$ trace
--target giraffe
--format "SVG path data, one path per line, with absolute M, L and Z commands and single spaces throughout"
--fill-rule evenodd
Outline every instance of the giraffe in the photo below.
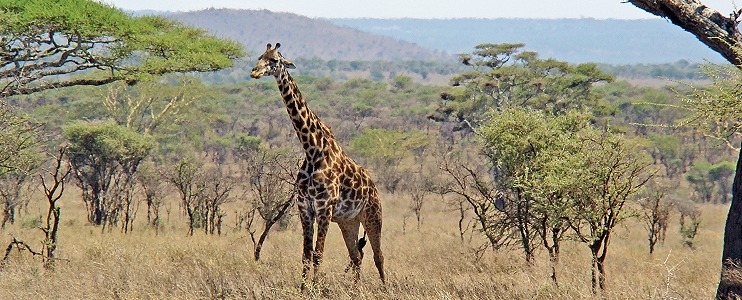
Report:
M 360 279 L 360 267 L 363 256 L 361 249 L 365 243 L 365 239 L 357 240 L 361 224 L 374 252 L 374 261 L 382 282 L 385 283 L 384 262 L 381 247 L 382 209 L 378 192 L 367 170 L 360 166 L 344 152 L 336 140 L 333 131 L 309 108 L 296 83 L 286 69 L 295 68 L 294 64 L 285 58 L 278 50 L 281 44 L 277 42 L 274 49 L 269 43 L 253 69 L 250 76 L 257 79 L 267 75 L 274 76 L 288 113 L 305 154 L 305 158 L 297 175 L 297 203 L 303 231 L 302 280 L 302 290 L 306 286 L 309 269 L 313 263 L 315 279 L 322 259 L 328 227 L 331 221 L 338 224 L 350 257 L 349 268 L 353 270 L 355 283 Z M 317 237 L 314 245 L 314 226 L 317 222 Z

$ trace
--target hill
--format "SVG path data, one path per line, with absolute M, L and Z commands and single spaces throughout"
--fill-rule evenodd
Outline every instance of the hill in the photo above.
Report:
M 397 61 L 420 60 L 431 61 L 454 60 L 453 56 L 439 51 L 429 50 L 409 42 L 401 41 L 395 38 L 372 34 L 348 27 L 336 25 L 327 20 L 314 19 L 290 13 L 278 13 L 262 10 L 209 9 L 200 11 L 170 14 L 169 17 L 193 26 L 202 28 L 217 36 L 232 39 L 244 45 L 248 53 L 262 53 L 266 43 L 282 42 L 286 46 L 283 52 L 289 59 L 300 57 L 328 60 L 384 60 Z
M 424 61 L 453 62 L 457 53 L 470 52 L 475 45 L 483 43 L 525 43 L 527 49 L 536 51 L 543 57 L 576 63 L 590 62 L 608 64 L 665 64 L 685 60 L 692 63 L 715 62 L 724 62 L 723 58 L 696 40 L 692 35 L 661 19 L 641 20 L 549 19 L 316 19 L 289 13 L 280 13 L 262 10 L 209 9 L 200 11 L 167 14 L 170 18 L 204 29 L 215 35 L 232 39 L 243 44 L 250 53 L 261 53 L 266 43 L 282 42 L 286 47 L 283 52 L 290 58 L 302 57 L 346 61 L 354 60 L 373 61 L 378 60 L 401 61 L 419 60 Z M 149 11 L 134 14 L 158 13 Z
M 416 43 L 424 47 L 452 53 L 470 52 L 475 45 L 483 43 L 525 43 L 527 49 L 534 50 L 542 56 L 575 63 L 590 62 L 612 64 L 652 64 L 669 63 L 685 60 L 695 63 L 702 63 L 706 60 L 719 63 L 725 61 L 721 56 L 709 49 L 688 33 L 667 21 L 659 19 L 645 20 L 546 19 L 436 19 L 432 20 L 414 19 L 331 19 L 334 24 L 345 26 L 376 34 Z

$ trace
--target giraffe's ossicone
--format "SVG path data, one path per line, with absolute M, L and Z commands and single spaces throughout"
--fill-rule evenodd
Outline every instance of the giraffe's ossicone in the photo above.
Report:
M 313 262 L 315 275 L 322 259 L 325 241 L 330 221 L 335 222 L 339 225 L 348 251 L 355 280 L 359 280 L 361 260 L 358 238 L 360 226 L 363 226 L 374 254 L 374 260 L 382 282 L 386 281 L 383 268 L 384 260 L 381 249 L 382 209 L 378 192 L 367 170 L 360 166 L 344 152 L 336 140 L 332 131 L 308 106 L 297 85 L 287 70 L 296 66 L 278 51 L 281 43 L 277 43 L 273 49 L 269 43 L 250 74 L 252 78 L 271 76 L 275 77 L 280 92 L 298 138 L 306 155 L 296 179 L 298 207 L 303 231 L 303 255 L 302 288 L 304 288 L 309 270 Z M 314 242 L 314 225 L 316 221 L 317 227 L 317 238 Z

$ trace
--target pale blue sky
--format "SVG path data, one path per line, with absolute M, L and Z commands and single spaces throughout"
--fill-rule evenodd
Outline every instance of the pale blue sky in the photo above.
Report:
M 490 18 L 562 18 L 635 19 L 652 18 L 653 16 L 621 0 L 450 0 L 368 0 L 362 1 L 346 0 L 175 0 L 100 0 L 126 10 L 190 11 L 212 8 L 266 9 L 278 12 L 289 12 L 315 18 Z M 728 16 L 733 10 L 735 5 L 733 0 L 701 0 L 704 4 Z

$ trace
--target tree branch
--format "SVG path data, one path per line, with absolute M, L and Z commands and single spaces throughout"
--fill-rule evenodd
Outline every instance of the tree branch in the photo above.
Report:
M 742 66 L 742 62 L 741 55 L 735 47 L 738 47 L 742 41 L 742 36 L 738 27 L 739 21 L 738 19 L 740 12 L 732 12 L 729 17 L 726 17 L 719 12 L 706 6 L 697 0 L 628 0 L 628 2 L 641 9 L 658 16 L 668 19 L 674 24 L 691 33 L 695 36 L 703 43 L 720 54 L 727 60 L 737 66 Z

